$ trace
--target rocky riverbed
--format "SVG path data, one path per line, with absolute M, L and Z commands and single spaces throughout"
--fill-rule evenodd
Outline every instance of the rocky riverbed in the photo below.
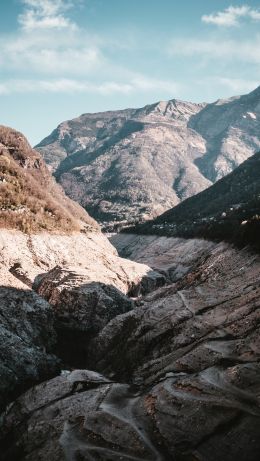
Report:
M 153 278 L 155 273 L 165 277 L 167 283 L 159 287 L 153 286 L 151 292 L 140 294 L 135 300 L 126 298 L 121 285 L 114 286 L 125 301 L 118 301 L 118 308 L 124 309 L 104 326 L 100 325 L 89 337 L 84 357 L 85 363 L 84 369 L 65 372 L 28 390 L 8 407 L 1 420 L 2 460 L 114 460 L 127 459 L 137 460 L 230 461 L 236 459 L 244 461 L 258 461 L 260 453 L 260 436 L 259 298 L 260 257 L 246 250 L 240 251 L 227 244 L 217 244 L 204 241 L 185 241 L 181 239 L 151 239 L 140 241 L 140 237 L 130 236 L 132 252 L 135 247 L 135 259 L 146 261 L 142 251 L 147 243 L 147 262 L 151 263 Z M 50 269 L 38 279 L 37 292 L 48 298 L 56 317 L 65 309 L 67 298 L 71 307 L 84 304 L 78 302 L 88 283 L 81 274 L 68 273 L 67 269 Z M 107 292 L 107 286 L 102 280 L 102 294 L 97 293 L 103 304 L 106 296 L 116 299 L 114 291 Z M 96 319 L 97 311 L 92 311 L 92 322 Z M 121 247 L 130 246 L 125 240 Z M 81 338 L 76 332 L 74 338 Z M 135 237 L 140 242 L 134 244 Z M 129 280 L 124 282 L 129 287 Z

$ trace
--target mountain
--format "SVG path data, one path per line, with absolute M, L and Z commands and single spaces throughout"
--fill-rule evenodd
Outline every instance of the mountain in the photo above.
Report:
M 118 234 L 143 264 L 120 258 L 115 249 L 82 209 L 66 198 L 49 174 L 42 159 L 31 148 L 21 134 L 6 128 L 2 130 L 2 217 L 0 232 L 0 439 L 1 461 L 17 461 L 110 460 L 191 461 L 197 459 L 211 461 L 258 461 L 260 453 L 259 397 L 260 393 L 259 338 L 259 284 L 260 256 L 250 249 L 238 249 L 225 242 L 218 243 L 204 240 Z M 257 181 L 258 170 L 255 164 L 245 170 L 255 172 L 239 177 L 241 188 L 250 185 L 249 198 Z M 72 211 L 64 217 L 60 203 Z M 17 217 L 20 212 L 27 217 L 24 225 Z M 44 210 L 36 208 L 39 202 Z M 254 162 L 254 156 L 247 163 Z
M 190 238 L 195 237 L 200 237 L 219 240 L 229 240 L 243 245 L 249 243 L 256 245 L 260 248 L 259 240 L 260 222 L 260 153 L 257 153 L 244 162 L 230 174 L 226 176 L 204 191 L 186 200 L 177 206 L 158 217 L 154 220 L 142 225 L 137 226 L 137 231 L 141 233 L 155 234 L 186 237 Z
M 55 130 L 36 147 L 43 157 L 68 195 L 89 211 L 92 216 L 104 225 L 115 221 L 122 223 L 138 221 L 157 216 L 187 198 L 196 194 L 230 172 L 260 148 L 259 120 L 260 116 L 260 87 L 250 94 L 217 101 L 211 104 L 196 104 L 174 100 L 152 104 L 140 109 L 131 109 L 93 114 L 84 114 L 77 118 L 60 124 Z
M 28 142 L 22 134 L 8 127 L 0 126 L 0 228 L 8 228 L 17 229 L 28 232 L 35 231 L 59 231 L 70 232 L 74 230 L 79 230 L 87 227 L 98 228 L 97 223 L 77 204 L 67 197 L 62 189 L 55 181 L 49 172 L 39 153 L 32 149 Z
M 189 127 L 200 133 L 203 138 L 206 142 L 206 154 L 196 162 L 202 173 L 213 182 L 221 178 L 230 172 L 254 153 L 258 151 L 260 147 L 260 86 L 257 89 L 246 95 L 223 100 L 219 100 L 212 104 L 208 104 L 202 111 L 190 120 Z

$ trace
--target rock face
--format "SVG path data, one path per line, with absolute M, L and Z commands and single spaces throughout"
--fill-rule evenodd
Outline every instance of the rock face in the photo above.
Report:
M 87 363 L 87 356 L 90 339 L 94 337 L 108 322 L 116 316 L 129 311 L 134 308 L 134 303 L 124 294 L 112 285 L 108 285 L 104 283 L 87 281 L 86 275 L 85 271 L 64 269 L 57 267 L 41 277 L 34 283 L 34 289 L 51 304 L 55 313 L 55 325 L 58 336 L 58 347 L 56 350 L 57 355 L 62 358 L 65 363 L 73 366 L 84 367 Z
M 100 373 L 78 370 L 63 375 L 33 388 L 19 398 L 6 413 L 1 423 L 2 455 L 4 461 L 19 459 L 29 461 L 36 459 L 60 461 L 65 459 L 100 460 L 117 460 L 124 459 L 141 460 L 220 461 L 232 461 L 236 459 L 243 461 L 258 461 L 260 453 L 260 428 L 259 305 L 259 279 L 260 259 L 256 255 L 234 249 L 227 244 L 216 244 L 211 249 L 205 241 L 205 253 L 183 278 L 146 296 L 142 305 L 112 320 L 90 344 L 89 365 Z M 182 242 L 178 240 L 175 249 L 180 259 Z M 184 247 L 184 259 L 188 248 Z
M 68 280 L 71 284 L 75 283 L 79 285 L 95 282 L 113 286 L 125 294 L 133 289 L 149 276 L 156 278 L 149 266 L 118 257 L 116 249 L 111 245 L 106 237 L 100 232 L 74 233 L 70 235 L 43 233 L 28 235 L 18 231 L 2 229 L 0 233 L 0 269 L 6 273 L 6 277 L 10 276 L 9 269 L 17 279 L 29 284 L 39 280 L 50 272 L 50 283 L 53 274 L 52 270 L 58 266 L 61 272 L 64 271 L 64 277 L 61 275 L 57 282 L 62 283 L 66 281 L 66 270 L 73 272 Z
M 260 208 L 260 185 L 259 181 L 260 167 L 260 153 L 257 153 L 241 165 L 233 172 L 220 180 L 208 189 L 178 205 L 178 206 L 166 212 L 154 220 L 136 227 L 135 231 L 144 234 L 155 234 L 171 236 L 200 237 L 218 240 L 226 240 L 231 241 L 241 246 L 250 244 L 259 250 L 260 248 L 259 240 L 260 224 L 259 216 Z
M 260 110 L 260 87 L 248 95 L 218 101 L 212 104 L 195 104 L 174 100 L 153 104 L 143 108 L 93 114 L 85 114 L 75 119 L 63 123 L 37 146 L 37 150 L 41 153 L 68 195 L 78 202 L 106 227 L 113 222 L 127 223 L 153 217 L 176 205 L 181 201 L 196 194 L 227 174 L 253 154 L 260 148 L 259 126 Z
M 0 411 L 2 411 L 9 402 L 15 398 L 26 389 L 36 383 L 53 376 L 59 372 L 59 361 L 52 353 L 56 340 L 56 334 L 54 330 L 54 316 L 51 307 L 41 298 L 37 294 L 25 289 L 25 287 L 17 288 L 9 286 L 0 286 L 0 375 Z
M 208 241 L 196 239 L 187 240 L 178 238 L 159 237 L 155 235 L 143 235 L 124 233 L 114 234 L 110 239 L 111 243 L 115 246 L 121 256 L 140 263 L 149 265 L 155 271 L 164 275 L 169 282 L 176 282 L 208 257 L 210 251 L 216 247 L 215 243 Z
M 79 366 L 86 366 L 86 355 L 89 339 L 101 329 L 115 316 L 128 311 L 133 308 L 133 303 L 126 295 L 135 297 L 150 290 L 163 285 L 166 279 L 164 275 L 152 270 L 149 266 L 120 258 L 114 248 L 100 232 L 76 233 L 70 235 L 44 234 L 26 235 L 21 232 L 1 230 L 0 235 L 1 254 L 0 259 L 0 273 L 5 281 L 9 280 L 10 286 L 16 286 L 16 283 L 32 288 L 48 301 L 52 307 L 55 315 L 55 327 L 58 334 L 56 352 L 67 363 L 73 363 Z

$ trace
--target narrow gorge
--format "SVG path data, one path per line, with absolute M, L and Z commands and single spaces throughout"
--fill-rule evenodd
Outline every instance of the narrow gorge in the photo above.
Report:
M 51 177 L 37 153 L 31 149 L 22 135 L 10 129 L 1 128 L 1 177 L 4 201 L 0 212 L 1 224 L 0 238 L 1 316 L 0 350 L 1 364 L 1 457 L 2 461 L 65 460 L 152 460 L 209 461 L 228 460 L 257 461 L 260 452 L 259 419 L 260 372 L 259 361 L 259 282 L 260 258 L 254 247 L 236 248 L 231 243 L 153 235 L 119 234 L 110 237 L 110 242 L 84 210 L 67 199 Z M 37 202 L 31 194 L 31 177 L 37 178 Z M 44 192 L 47 183 L 51 184 L 55 194 L 48 198 Z M 64 225 L 70 220 L 75 227 L 71 232 Z M 42 229 L 34 229 L 35 222 L 42 223 Z M 68 204 L 62 210 L 58 203 Z

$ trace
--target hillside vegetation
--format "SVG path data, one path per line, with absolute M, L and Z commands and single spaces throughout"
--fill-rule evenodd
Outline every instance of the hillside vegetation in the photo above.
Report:
M 233 172 L 220 180 L 214 185 L 163 214 L 154 220 L 142 225 L 136 226 L 135 231 L 146 234 L 154 234 L 172 236 L 178 236 L 188 238 L 199 237 L 216 240 L 225 240 L 233 242 L 241 246 L 252 244 L 260 249 L 260 153 L 257 153 L 241 165 Z
M 51 176 L 44 162 L 38 153 L 32 149 L 24 136 L 20 133 L 8 127 L 0 126 L 0 228 L 7 228 L 18 229 L 24 232 L 53 231 L 65 232 L 78 231 L 87 227 L 97 227 L 95 221 L 77 204 L 66 197 L 61 187 L 57 185 Z

